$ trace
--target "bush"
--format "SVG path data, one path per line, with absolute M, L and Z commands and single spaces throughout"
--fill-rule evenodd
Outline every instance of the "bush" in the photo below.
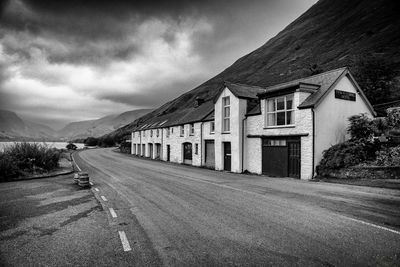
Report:
M 350 124 L 347 130 L 353 140 L 360 140 L 367 141 L 371 139 L 375 131 L 373 120 L 366 116 L 366 114 L 362 114 L 358 115 L 354 115 L 348 118 Z
M 384 167 L 391 166 L 400 166 L 400 146 L 395 146 L 397 147 L 391 147 L 384 150 L 379 151 L 378 150 L 376 159 L 375 164 L 379 166 L 386 166 Z
M 67 144 L 66 147 L 68 150 L 76 150 L 77 148 L 78 147 L 74 144 L 70 142 L 70 143 Z
M 85 145 L 88 146 L 97 146 L 98 144 L 98 139 L 94 137 L 88 137 L 84 142 Z
M 379 149 L 379 145 L 375 143 L 366 143 L 362 141 L 356 140 L 350 140 L 345 142 L 334 145 L 328 149 L 324 151 L 322 159 L 320 163 L 317 167 L 317 173 L 320 175 L 327 175 L 332 170 L 353 166 L 365 161 L 374 159 L 376 151 Z
M 388 111 L 386 120 L 389 127 L 393 129 L 400 129 L 400 110 L 394 109 Z
M 23 143 L 15 143 L 12 145 L 5 148 L 3 152 L 0 153 L 0 177 L 5 178 L 12 178 L 23 175 L 25 173 L 42 172 L 48 171 L 58 167 L 58 162 L 60 158 L 60 152 L 54 148 L 50 148 L 45 144 L 21 142 Z

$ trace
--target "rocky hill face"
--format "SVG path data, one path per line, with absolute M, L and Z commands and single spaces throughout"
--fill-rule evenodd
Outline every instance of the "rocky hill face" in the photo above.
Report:
M 400 15 L 400 0 L 321 0 L 261 47 L 239 59 L 232 65 L 216 76 L 190 91 L 141 118 L 139 123 L 145 123 L 149 118 L 175 112 L 193 105 L 197 96 L 208 100 L 214 97 L 225 80 L 233 82 L 262 86 L 268 86 L 311 75 L 316 71 L 325 71 L 339 67 L 348 66 L 351 70 L 355 67 L 357 60 L 361 59 L 366 55 L 377 55 L 390 61 L 395 70 L 400 74 Z M 131 127 L 128 125 L 110 134 L 111 136 L 127 134 Z M 139 122 L 135 121 L 131 126 Z M 373 104 L 374 99 L 370 99 Z

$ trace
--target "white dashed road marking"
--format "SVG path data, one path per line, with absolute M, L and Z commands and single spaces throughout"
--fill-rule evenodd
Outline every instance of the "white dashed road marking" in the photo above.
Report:
M 370 223 L 360 220 L 348 217 L 345 218 L 348 218 L 350 220 L 361 223 L 362 224 L 363 224 L 374 227 L 379 229 L 384 230 L 400 235 L 400 232 L 389 228 L 385 227 Z
M 98 192 L 99 192 L 99 189 L 98 188 L 94 188 L 95 191 Z
M 106 197 L 105 196 L 101 196 L 102 200 L 104 201 L 108 201 Z
M 110 213 L 113 218 L 117 218 L 117 215 L 114 209 L 113 208 L 109 208 Z
M 131 246 L 130 248 L 129 242 L 124 231 L 119 231 L 119 235 L 123 246 L 124 251 L 131 251 Z

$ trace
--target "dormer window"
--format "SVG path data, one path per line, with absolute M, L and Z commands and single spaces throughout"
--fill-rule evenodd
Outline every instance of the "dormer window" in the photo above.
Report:
M 293 94 L 272 98 L 266 100 L 266 124 L 265 122 L 266 127 L 283 126 L 289 126 L 294 125 L 294 111 L 293 98 Z

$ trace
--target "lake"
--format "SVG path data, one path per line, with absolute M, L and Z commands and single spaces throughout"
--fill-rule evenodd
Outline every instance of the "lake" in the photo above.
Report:
M 65 149 L 68 142 L 27 142 L 30 143 L 35 143 L 46 144 L 47 146 L 52 147 L 59 149 Z M 3 151 L 4 147 L 11 145 L 17 142 L 18 144 L 17 140 L 16 142 L 0 142 L 0 151 Z M 82 143 L 73 143 L 79 148 L 77 149 L 82 149 L 84 146 L 84 144 Z

